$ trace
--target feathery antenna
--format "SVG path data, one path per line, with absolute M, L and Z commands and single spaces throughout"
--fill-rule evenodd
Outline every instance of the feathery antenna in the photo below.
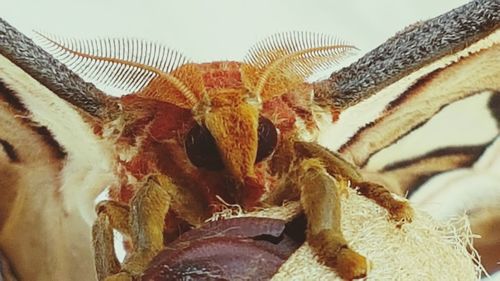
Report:
M 163 93 L 161 100 L 173 103 L 181 107 L 190 108 L 197 102 L 197 97 L 183 81 L 170 73 L 189 62 L 187 58 L 179 53 L 160 44 L 136 39 L 96 39 L 80 40 L 69 38 L 63 38 L 36 32 L 43 46 L 57 58 L 67 65 L 78 74 L 92 81 L 98 82 L 104 85 L 120 89 L 129 92 L 139 92 L 150 84 L 153 80 L 162 82 L 157 84 L 167 85 L 180 92 L 183 97 L 180 101 L 178 97 L 167 98 L 168 93 Z M 148 91 L 156 93 L 150 97 L 155 99 L 158 94 L 149 87 Z M 148 92 L 142 95 L 148 97 Z
M 250 49 L 244 61 L 249 64 L 243 68 L 247 84 L 256 96 L 260 96 L 265 100 L 293 89 L 297 84 L 302 83 L 310 76 L 319 71 L 327 69 L 336 63 L 350 52 L 356 48 L 332 37 L 317 33 L 303 32 L 287 32 L 274 35 L 258 43 Z

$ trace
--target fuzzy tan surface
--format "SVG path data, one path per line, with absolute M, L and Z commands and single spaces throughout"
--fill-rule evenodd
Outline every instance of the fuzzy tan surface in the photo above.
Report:
M 479 280 L 482 270 L 477 261 L 478 257 L 474 251 L 471 255 L 466 249 L 472 244 L 472 234 L 469 227 L 468 221 L 465 217 L 446 222 L 439 222 L 433 219 L 427 214 L 417 210 L 413 222 L 398 228 L 392 223 L 387 220 L 387 212 L 369 200 L 350 190 L 348 198 L 342 198 L 342 226 L 344 234 L 352 248 L 367 257 L 371 263 L 371 268 L 367 280 Z M 333 271 L 317 262 L 313 252 L 308 245 L 304 243 L 280 269 L 272 280 L 341 280 Z M 236 214 L 236 216 L 259 216 L 279 218 L 288 220 L 302 211 L 298 202 L 291 202 L 285 206 L 272 208 L 246 214 Z

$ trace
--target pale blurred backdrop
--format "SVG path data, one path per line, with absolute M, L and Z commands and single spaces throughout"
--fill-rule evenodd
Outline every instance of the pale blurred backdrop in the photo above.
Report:
M 346 1 L 318 0 L 314 1 L 280 0 L 187 0 L 181 1 L 147 0 L 140 1 L 124 0 L 97 0 L 75 1 L 51 0 L 1 0 L 0 15 L 22 31 L 28 32 L 34 29 L 65 36 L 92 37 L 138 37 L 162 42 L 182 52 L 196 61 L 225 60 L 241 60 L 250 46 L 258 40 L 270 34 L 285 31 L 312 31 L 332 34 L 355 45 L 361 50 L 360 54 L 373 48 L 402 28 L 414 22 L 436 16 L 468 2 L 464 0 L 454 0 L 438 1 L 433 0 L 411 1 L 393 1 L 389 0 L 367 1 L 358 0 Z

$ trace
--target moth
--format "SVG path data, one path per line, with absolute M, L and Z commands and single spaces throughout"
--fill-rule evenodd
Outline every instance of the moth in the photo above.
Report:
M 2 38 L 1 52 L 2 105 L 9 117 L 2 120 L 3 131 L 16 132 L 2 137 L 4 156 L 1 187 L 6 187 L 2 203 L 1 248 L 23 279 L 73 279 L 93 271 L 93 260 L 88 226 L 94 212 L 93 201 L 105 186 L 110 186 L 113 200 L 98 205 L 98 218 L 94 228 L 94 241 L 98 260 L 111 263 L 98 265 L 99 278 L 117 273 L 109 240 L 110 226 L 130 236 L 134 250 L 116 277 L 138 276 L 163 244 L 177 235 L 179 228 L 199 225 L 217 208 L 218 196 L 231 203 L 238 203 L 249 209 L 258 205 L 280 204 L 287 199 L 300 199 L 308 219 L 308 240 L 327 264 L 347 279 L 366 275 L 367 261 L 347 246 L 338 227 L 337 201 L 331 199 L 340 196 L 348 183 L 389 210 L 395 221 L 411 219 L 411 211 L 405 202 L 396 200 L 381 186 L 386 186 L 403 194 L 436 173 L 472 164 L 495 138 L 474 151 L 463 149 L 444 149 L 373 171 L 367 166 L 371 157 L 429 120 L 446 105 L 475 94 L 488 92 L 491 112 L 497 115 L 498 85 L 498 4 L 493 1 L 475 1 L 440 17 L 409 27 L 352 65 L 333 74 L 329 79 L 311 84 L 304 83 L 304 79 L 314 71 L 336 60 L 352 47 L 311 35 L 291 34 L 273 37 L 252 49 L 246 63 L 225 62 L 206 64 L 187 63 L 177 54 L 157 46 L 134 42 L 142 50 L 166 55 L 162 58 L 151 56 L 142 61 L 127 57 L 112 56 L 112 46 L 131 46 L 123 41 L 98 41 L 77 44 L 50 38 L 49 43 L 76 61 L 76 66 L 87 68 L 82 72 L 136 93 L 122 98 L 111 98 L 78 77 L 4 22 L 0 31 Z M 400 90 L 400 94 L 376 120 L 357 131 L 336 154 L 314 143 L 302 140 L 303 134 L 316 131 L 315 109 L 329 112 L 334 116 L 378 92 Z M 43 269 L 43 259 L 33 259 L 32 253 L 46 253 L 56 268 Z M 33 140 L 27 154 L 19 148 L 27 139 Z M 35 189 L 38 185 L 57 187 L 46 193 Z M 473 79 L 457 79 L 463 73 L 476 73 Z M 27 171 L 37 171 L 38 177 L 19 177 Z M 67 251 L 50 250 L 54 245 L 65 245 Z M 415 82 L 400 88 L 393 86 L 411 79 Z M 320 191 L 303 189 L 315 185 L 326 187 Z M 37 226 L 39 235 L 32 235 L 33 224 Z M 80 253 L 79 262 L 74 261 L 73 253 Z M 34 247 L 26 247 L 26 240 Z
M 387 209 L 395 222 L 412 220 L 412 210 L 406 202 L 394 199 L 384 187 L 364 180 L 354 167 L 339 156 L 315 143 L 302 138 L 301 130 L 317 133 L 314 107 L 325 101 L 313 102 L 312 87 L 304 81 L 317 70 L 329 66 L 353 47 L 324 36 L 308 33 L 279 34 L 261 42 L 251 49 L 245 62 L 215 62 L 203 64 L 186 63 L 181 55 L 144 42 L 132 42 L 121 40 L 104 40 L 95 42 L 99 47 L 92 49 L 90 43 L 43 38 L 63 56 L 67 55 L 67 64 L 86 69 L 81 72 L 134 93 L 115 100 L 120 109 L 116 114 L 112 108 L 104 108 L 106 112 L 119 116 L 92 127 L 99 137 L 113 145 L 112 159 L 116 162 L 115 171 L 118 182 L 111 186 L 111 200 L 99 204 L 94 233 L 102 232 L 102 228 L 111 227 L 131 238 L 132 249 L 119 272 L 109 272 L 109 266 L 97 266 L 98 277 L 127 280 L 138 278 L 167 240 L 184 225 L 190 227 L 199 226 L 215 212 L 219 196 L 226 202 L 242 205 L 246 211 L 255 208 L 282 204 L 287 201 L 300 199 L 308 221 L 307 239 L 316 249 L 326 264 L 336 270 L 345 280 L 367 276 L 368 264 L 364 257 L 349 248 L 340 228 L 339 197 L 349 185 L 357 187 L 361 193 Z M 102 250 L 110 240 L 96 234 L 94 238 L 96 260 L 114 260 L 113 254 Z M 341 108 L 327 106 L 322 109 L 337 113 Z M 116 55 L 117 50 L 125 50 L 125 56 Z M 130 44 L 139 47 L 129 54 Z M 143 58 L 133 60 L 140 54 L 149 54 Z

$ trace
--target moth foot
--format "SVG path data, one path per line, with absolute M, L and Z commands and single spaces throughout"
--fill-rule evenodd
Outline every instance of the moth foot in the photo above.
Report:
M 340 250 L 336 255 L 337 259 L 336 272 L 344 279 L 349 280 L 361 278 L 365 278 L 369 270 L 370 264 L 365 257 L 355 252 L 349 248 L 345 247 Z
M 388 210 L 390 214 L 390 219 L 395 222 L 399 225 L 402 225 L 406 223 L 411 223 L 413 219 L 414 215 L 414 211 L 412 207 L 410 205 L 408 201 L 404 201 L 394 200 L 393 203 L 392 201 Z
M 369 182 L 362 182 L 357 184 L 358 188 L 357 189 L 360 194 L 372 200 L 380 206 L 386 209 L 389 213 L 390 220 L 396 222 L 398 226 L 403 224 L 412 222 L 414 214 L 413 208 L 410 206 L 409 201 L 405 201 L 395 198 L 391 192 L 383 186 L 375 183 Z
M 369 261 L 365 257 L 351 249 L 346 243 L 345 239 L 340 235 L 338 233 L 334 234 L 327 230 L 321 232 L 309 238 L 309 243 L 315 250 L 318 256 L 319 260 L 327 266 L 335 270 L 336 273 L 342 278 L 346 280 L 351 280 L 366 277 L 370 267 Z

